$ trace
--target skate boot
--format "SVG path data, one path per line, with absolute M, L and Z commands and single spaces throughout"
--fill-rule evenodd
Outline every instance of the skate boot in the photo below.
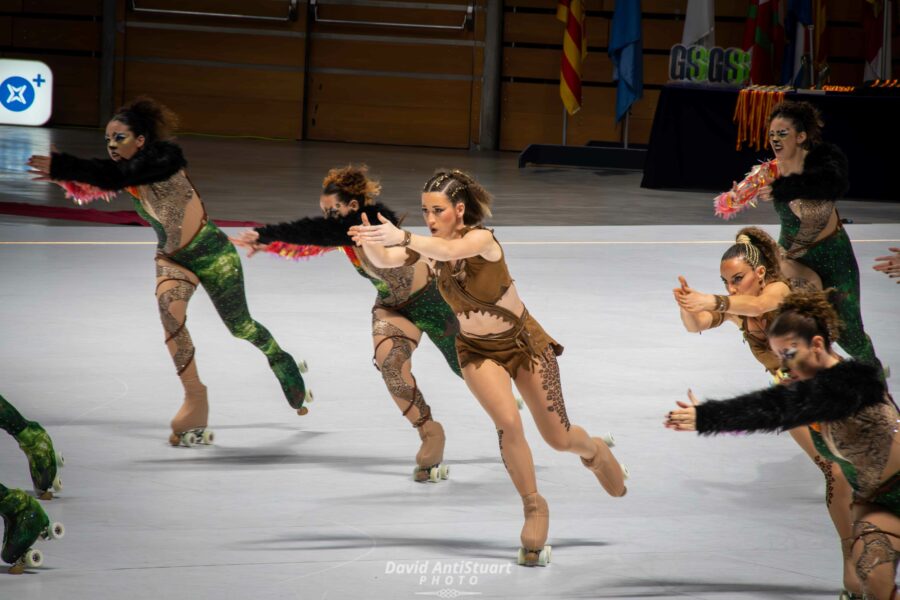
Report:
M 445 442 L 445 436 L 442 426 L 437 422 L 429 419 L 417 428 L 422 443 L 416 457 L 417 464 L 413 473 L 415 482 L 438 482 L 449 477 L 449 467 L 441 464 Z
M 589 460 L 581 458 L 583 465 L 594 473 L 600 483 L 610 496 L 619 497 L 624 496 L 627 491 L 624 480 L 629 476 L 627 468 L 619 463 L 609 449 L 609 444 L 608 440 L 614 442 L 610 434 L 606 434 L 603 438 L 592 438 L 597 447 L 597 452 L 593 458 Z
M 51 523 L 39 502 L 21 490 L 3 488 L 0 492 L 0 509 L 5 525 L 2 551 L 0 555 L 2 560 L 12 565 L 9 569 L 10 574 L 21 574 L 26 568 L 39 567 L 43 561 L 43 554 L 38 550 L 31 547 L 39 538 L 48 539 L 60 539 L 64 534 L 64 527 L 59 523 Z
M 839 600 L 864 600 L 864 596 L 862 595 L 855 594 L 844 589 L 839 596 Z
M 520 537 L 522 545 L 519 550 L 517 561 L 518 565 L 531 566 L 547 566 L 551 560 L 551 546 L 545 544 L 548 535 L 549 525 L 549 509 L 545 500 L 539 493 L 533 493 L 522 497 L 523 501 L 525 521 Z
M 208 414 L 209 412 L 206 386 L 200 384 L 199 389 L 190 395 L 186 395 L 182 406 L 171 422 L 172 433 L 169 438 L 169 443 L 173 446 L 180 446 L 191 447 L 199 444 L 208 445 L 213 444 L 215 436 L 212 430 L 207 429 Z
M 286 352 L 282 352 L 269 360 L 269 365 L 281 385 L 284 394 L 290 406 L 296 410 L 298 415 L 302 416 L 308 414 L 309 408 L 303 405 L 313 402 L 313 394 L 306 387 L 301 373 L 305 373 L 309 370 L 306 361 L 295 362 L 293 358 Z
M 28 459 L 30 472 L 35 492 L 38 497 L 43 500 L 49 500 L 53 498 L 53 492 L 62 490 L 62 485 L 58 473 L 58 468 L 65 464 L 62 455 L 55 452 L 50 435 L 36 422 L 29 422 L 28 426 L 15 436 L 16 440 Z

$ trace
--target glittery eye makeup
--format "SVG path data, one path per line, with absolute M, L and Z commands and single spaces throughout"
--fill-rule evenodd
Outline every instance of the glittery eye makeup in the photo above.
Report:
M 785 139 L 791 133 L 786 129 L 781 129 L 783 130 L 771 131 L 769 132 L 768 137 L 771 139 Z

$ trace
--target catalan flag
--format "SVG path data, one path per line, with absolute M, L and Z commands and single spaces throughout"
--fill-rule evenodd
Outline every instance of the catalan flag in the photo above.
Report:
M 587 42 L 585 26 L 585 9 L 581 0 L 559 0 L 557 10 L 557 19 L 565 24 L 561 62 L 560 83 L 560 95 L 568 113 L 572 116 L 580 110 L 582 99 L 581 85 L 582 75 L 582 63 L 587 54 Z

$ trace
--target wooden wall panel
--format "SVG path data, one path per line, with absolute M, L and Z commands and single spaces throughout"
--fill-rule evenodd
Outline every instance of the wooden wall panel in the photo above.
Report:
M 102 0 L 25 0 L 21 3 L 21 11 L 28 13 L 69 15 L 102 16 Z
M 12 43 L 12 25 L 13 21 L 11 16 L 0 16 L 0 46 L 10 46 Z
M 310 73 L 308 89 L 307 132 L 310 139 L 464 148 L 469 146 L 471 88 L 471 81 L 433 81 L 420 79 Z
M 126 26 L 120 41 L 116 85 L 116 105 L 137 95 L 148 94 L 171 107 L 181 118 L 182 131 L 228 135 L 262 136 L 295 139 L 301 137 L 303 118 L 306 11 L 305 3 L 301 1 L 296 21 L 265 21 L 219 17 L 150 13 L 131 10 L 129 2 L 120 8 Z M 228 1 L 192 0 L 185 2 L 170 0 L 138 0 L 139 7 L 286 17 L 288 4 L 269 0 Z
M 337 68 L 384 72 L 395 71 L 411 73 L 437 73 L 454 75 L 469 76 L 473 75 L 473 65 L 477 64 L 471 46 L 455 46 L 380 42 L 338 39 L 319 39 L 311 47 L 309 65 L 312 69 Z
M 12 33 L 13 45 L 18 48 L 52 48 L 56 50 L 91 52 L 100 52 L 100 23 L 96 21 L 67 21 L 29 17 L 14 17 Z
M 359 23 L 363 21 L 454 26 L 463 23 L 464 11 L 447 7 L 447 3 L 429 5 L 430 10 L 412 2 L 406 7 L 388 3 L 384 6 L 327 4 L 320 7 L 319 18 L 346 20 L 354 23 L 312 23 L 309 50 L 309 66 L 305 129 L 308 139 L 467 148 L 477 142 L 479 129 L 481 80 L 483 64 L 484 10 L 487 0 L 478 0 L 472 27 L 465 30 L 412 28 L 406 29 Z M 467 2 L 460 0 L 452 4 L 463 8 Z
M 0 57 L 46 62 L 54 74 L 53 112 L 49 125 L 73 125 L 96 126 L 99 120 L 100 18 L 100 0 L 0 0 L 0 9 L 4 14 L 0 18 Z

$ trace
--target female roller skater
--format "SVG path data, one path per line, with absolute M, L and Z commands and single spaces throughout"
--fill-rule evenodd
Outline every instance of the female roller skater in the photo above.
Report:
M 731 321 L 741 330 L 744 340 L 754 356 L 768 372 L 776 383 L 790 383 L 790 374 L 782 371 L 780 358 L 770 349 L 767 330 L 778 307 L 791 291 L 813 290 L 819 287 L 817 276 L 809 270 L 808 276 L 814 278 L 813 282 L 795 278 L 788 282 L 781 272 L 779 249 L 775 242 L 766 232 L 753 226 L 739 230 L 735 243 L 723 254 L 720 265 L 721 277 L 729 296 L 704 294 L 689 288 L 684 278 L 680 277 L 681 286 L 673 291 L 685 328 L 690 332 L 700 332 L 719 326 L 725 321 Z M 789 430 L 792 437 L 824 473 L 826 485 L 826 505 L 842 544 L 844 586 L 848 597 L 861 590 L 849 546 L 852 524 L 850 513 L 851 488 L 839 467 L 821 456 L 816 449 L 807 426 Z
M 852 532 L 848 541 L 864 599 L 895 600 L 900 596 L 894 583 L 900 548 L 900 414 L 883 384 L 880 371 L 870 365 L 855 361 L 842 362 L 831 348 L 840 324 L 832 305 L 823 293 L 794 293 L 784 300 L 768 330 L 769 344 L 791 374 L 792 382 L 729 399 L 698 404 L 692 393 L 688 392 L 690 403 L 678 402 L 679 407 L 668 414 L 665 425 L 674 430 L 695 430 L 702 435 L 731 432 L 781 431 L 805 425 L 809 426 L 816 448 L 821 455 L 839 465 L 853 489 L 852 512 Z M 845 593 L 842 597 L 861 597 Z
M 394 269 L 378 268 L 369 259 L 365 248 L 355 247 L 347 232 L 350 227 L 361 223 L 362 214 L 375 221 L 378 213 L 397 223 L 395 213 L 375 200 L 381 190 L 380 184 L 368 178 L 366 167 L 349 167 L 330 170 L 324 179 L 319 204 L 324 216 L 265 226 L 246 231 L 232 240 L 237 245 L 250 248 L 250 254 L 261 250 L 292 258 L 306 256 L 325 249 L 341 249 L 359 274 L 374 285 L 377 293 L 372 313 L 373 362 L 381 374 L 389 393 L 406 418 L 419 434 L 421 445 L 416 457 L 415 480 L 436 482 L 447 478 L 449 468 L 441 465 L 446 438 L 441 424 L 435 420 L 412 371 L 412 358 L 424 332 L 441 351 L 452 371 L 460 375 L 454 339 L 459 330 L 456 316 L 440 296 L 433 278 L 424 263 L 413 263 Z
M 495 423 L 503 462 L 523 502 L 525 521 L 521 534 L 519 565 L 546 565 L 550 560 L 550 546 L 545 546 L 549 525 L 549 508 L 543 497 L 538 493 L 533 461 L 510 384 L 514 381 L 544 439 L 552 448 L 577 454 L 611 496 L 625 495 L 624 471 L 602 439 L 590 437 L 582 428 L 569 422 L 562 394 L 557 359 L 564 349 L 548 335 L 526 309 L 509 274 L 502 248 L 491 232 L 480 224 L 490 213 L 491 196 L 470 176 L 460 171 L 439 171 L 426 182 L 422 196 L 422 211 L 432 237 L 411 234 L 398 228 L 381 214 L 377 225 L 372 225 L 364 215 L 362 225 L 351 229 L 352 238 L 363 246 L 373 263 L 381 267 L 395 267 L 423 260 L 436 272 L 438 289 L 459 318 L 460 330 L 455 343 L 465 382 Z
M 79 204 L 101 197 L 111 198 L 117 190 L 126 189 L 132 195 L 137 212 L 155 229 L 158 239 L 156 266 L 156 294 L 166 342 L 185 392 L 184 403 L 172 421 L 172 445 L 212 442 L 212 432 L 207 430 L 208 411 L 207 390 L 199 377 L 191 337 L 186 327 L 187 304 L 199 284 L 207 291 L 220 316 L 233 335 L 251 342 L 264 353 L 290 405 L 301 414 L 308 412 L 303 402 L 310 398 L 297 364 L 289 354 L 281 349 L 267 329 L 251 318 L 246 301 L 240 258 L 226 236 L 208 217 L 201 199 L 185 172 L 186 163 L 180 147 L 169 139 L 178 119 L 170 110 L 148 98 L 140 98 L 118 110 L 106 127 L 106 141 L 110 160 L 87 160 L 54 151 L 50 156 L 32 156 L 28 162 L 37 180 L 58 182 Z
M 769 141 L 777 161 L 777 178 L 761 190 L 758 198 L 772 202 L 781 222 L 779 242 L 787 257 L 813 270 L 820 277 L 823 288 L 834 288 L 841 293 L 833 296 L 835 307 L 843 325 L 841 336 L 836 342 L 854 358 L 882 369 L 869 336 L 865 332 L 861 315 L 859 269 L 850 239 L 843 227 L 836 208 L 836 200 L 845 194 L 849 186 L 847 158 L 838 147 L 822 140 L 821 130 L 823 123 L 817 109 L 807 102 L 783 102 L 774 108 L 769 118 Z

